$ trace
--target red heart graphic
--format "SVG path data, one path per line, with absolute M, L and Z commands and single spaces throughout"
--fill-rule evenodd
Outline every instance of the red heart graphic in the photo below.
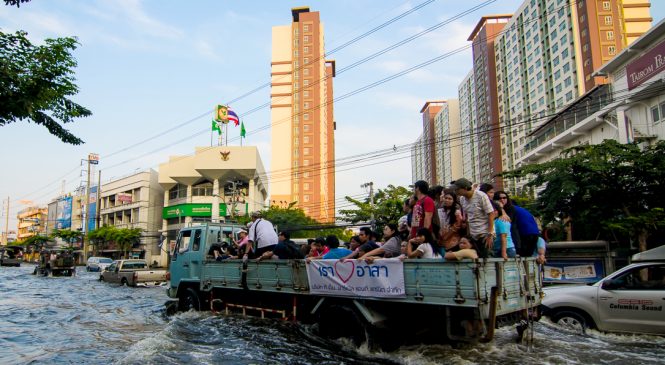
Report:
M 336 275 L 341 279 L 343 283 L 347 283 L 353 275 L 355 270 L 355 264 L 352 260 L 349 260 L 345 261 L 339 261 L 335 262 L 334 267 Z M 350 264 L 351 269 L 349 270 L 348 275 L 345 279 L 340 273 L 337 267 L 338 264 L 341 264 L 340 268 L 342 268 L 344 272 Z

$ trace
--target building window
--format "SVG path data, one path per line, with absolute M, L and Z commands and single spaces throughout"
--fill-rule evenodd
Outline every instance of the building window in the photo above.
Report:
M 610 1 L 603 1 L 602 7 L 603 5 L 603 10 L 609 11 L 611 8 Z
M 310 184 L 308 183 L 304 183 L 303 186 L 303 190 L 307 191 L 310 190 Z
M 310 64 L 309 63 L 309 59 L 310 58 L 306 57 L 303 59 L 304 65 Z
M 213 184 L 210 182 L 206 182 L 202 183 L 192 187 L 192 196 L 212 196 L 213 194 Z
M 304 108 L 305 109 L 309 109 L 309 102 L 304 102 L 303 106 Z
M 614 35 L 613 31 L 607 31 L 606 34 L 607 40 L 614 40 Z
M 309 35 L 305 35 L 303 38 L 304 42 L 308 43 L 310 42 L 310 38 Z
M 306 46 L 303 48 L 303 52 L 306 54 L 310 53 L 309 52 L 309 48 L 310 47 Z
M 303 127 L 304 132 L 309 132 L 310 130 L 310 125 L 308 124 L 304 124 Z
M 604 17 L 605 23 L 605 25 L 611 25 L 612 23 L 612 16 L 606 16 Z
M 304 155 L 310 155 L 311 151 L 311 148 L 307 147 L 305 148 L 304 149 Z
M 309 120 L 309 113 L 305 113 L 304 115 L 303 113 L 303 120 Z
M 303 29 L 306 33 L 307 32 L 310 30 L 310 26 L 307 24 L 306 23 L 303 27 Z
M 306 79 L 303 81 L 303 85 L 306 86 L 310 85 L 309 84 L 309 80 L 307 79 Z
M 664 102 L 660 104 L 660 112 L 661 116 L 665 116 L 665 102 Z
M 310 68 L 305 68 L 303 71 L 303 75 L 305 76 L 309 76 L 310 72 Z
M 303 162 L 304 167 L 305 166 L 309 166 L 310 162 L 310 161 L 309 159 L 305 159 Z
M 608 54 L 611 55 L 615 55 L 616 53 L 616 47 L 614 46 L 608 46 Z
M 310 141 L 310 137 L 308 136 L 304 136 L 303 138 L 303 142 L 305 143 L 309 143 Z
M 566 93 L 566 101 L 569 101 L 573 99 L 573 95 L 572 91 L 568 91 L 570 92 Z
M 655 123 L 659 121 L 660 119 L 660 111 L 658 106 L 656 106 L 651 108 L 652 118 L 653 122 Z
M 303 196 L 304 202 L 309 202 L 310 200 L 310 195 L 305 195 Z
M 303 92 L 303 96 L 305 97 L 309 97 L 310 96 L 309 94 L 309 90 L 304 90 Z

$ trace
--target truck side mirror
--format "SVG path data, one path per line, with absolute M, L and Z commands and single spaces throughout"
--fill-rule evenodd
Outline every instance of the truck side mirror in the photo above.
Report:
M 613 290 L 619 288 L 620 285 L 619 284 L 617 281 L 610 279 L 603 281 L 601 285 L 601 288 L 605 290 Z

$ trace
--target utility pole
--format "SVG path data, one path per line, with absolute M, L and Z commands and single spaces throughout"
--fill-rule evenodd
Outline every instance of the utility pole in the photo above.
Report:
M 233 221 L 236 204 L 236 199 L 237 185 L 237 181 L 235 180 L 232 181 L 227 181 L 230 182 L 232 185 L 232 190 L 231 207 L 231 211 L 230 216 Z
M 96 220 L 96 226 L 95 224 L 96 229 L 100 228 L 100 224 L 101 200 L 101 170 L 99 170 L 98 173 L 97 197 L 96 212 L 96 217 L 95 222 Z
M 371 220 L 371 227 L 373 231 L 376 229 L 376 223 L 374 211 L 375 207 L 374 206 L 374 199 L 373 182 L 369 182 L 361 185 L 361 188 L 365 188 L 369 187 L 369 193 Z
M 89 153 L 87 160 L 87 176 L 85 196 L 85 201 L 83 205 L 84 209 L 82 216 L 83 216 L 82 229 L 82 238 L 81 238 L 83 245 L 83 258 L 84 262 L 87 262 L 88 256 L 88 242 L 86 239 L 88 221 L 89 209 L 89 199 L 91 171 L 91 164 L 97 165 L 99 160 L 99 156 L 93 153 Z

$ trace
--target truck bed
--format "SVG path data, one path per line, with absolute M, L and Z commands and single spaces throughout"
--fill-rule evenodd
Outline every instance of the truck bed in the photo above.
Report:
M 405 303 L 416 303 L 443 306 L 478 308 L 483 317 L 487 319 L 492 288 L 496 287 L 497 292 L 496 315 L 508 314 L 535 307 L 540 303 L 541 284 L 539 268 L 534 259 L 491 259 L 474 261 L 448 262 L 432 259 L 404 260 L 404 273 L 406 298 L 363 298 L 367 300 L 375 300 Z M 258 263 L 253 261 L 248 262 L 246 284 L 249 291 L 310 295 L 305 260 L 271 260 Z M 203 262 L 200 281 L 200 290 L 207 291 L 218 288 L 244 290 L 241 280 L 243 267 L 242 260 L 227 260 L 222 262 L 210 261 Z

